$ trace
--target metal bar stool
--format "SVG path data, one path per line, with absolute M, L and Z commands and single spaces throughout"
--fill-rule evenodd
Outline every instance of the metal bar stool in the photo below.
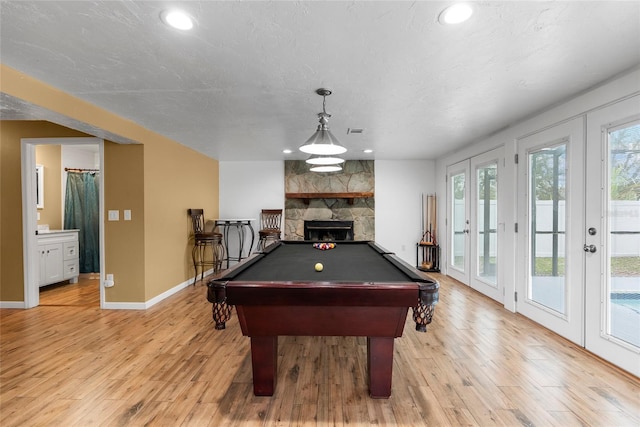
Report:
M 201 280 L 203 280 L 205 271 L 207 266 L 211 266 L 215 274 L 222 269 L 222 261 L 224 258 L 224 252 L 223 237 L 221 233 L 215 232 L 209 232 L 205 231 L 205 226 L 203 209 L 188 209 L 188 213 L 192 220 L 193 233 L 194 237 L 194 246 L 192 250 L 192 257 L 195 271 L 194 286 L 196 282 L 198 274 L 198 267 L 201 268 Z M 208 248 L 210 248 L 211 256 L 207 256 Z
M 259 231 L 259 238 L 258 249 L 262 250 L 268 245 L 267 241 L 278 242 L 281 238 L 281 231 L 282 209 L 262 209 L 261 214 L 261 227 Z

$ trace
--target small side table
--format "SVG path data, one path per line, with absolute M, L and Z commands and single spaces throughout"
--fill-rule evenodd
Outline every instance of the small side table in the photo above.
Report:
M 215 226 L 221 228 L 225 247 L 226 259 L 226 268 L 229 268 L 231 260 L 239 262 L 250 255 L 254 244 L 255 237 L 255 233 L 251 223 L 254 219 L 231 218 L 229 219 L 215 219 Z M 239 243 L 238 256 L 232 258 L 229 252 L 229 230 L 230 226 L 236 228 Z M 251 243 L 248 248 L 247 254 L 245 257 L 244 252 L 246 236 L 246 229 L 250 230 L 251 239 Z
M 422 271 L 429 272 L 439 272 L 440 270 L 439 266 L 440 258 L 440 249 L 439 245 L 428 242 L 421 242 L 417 244 L 416 268 Z

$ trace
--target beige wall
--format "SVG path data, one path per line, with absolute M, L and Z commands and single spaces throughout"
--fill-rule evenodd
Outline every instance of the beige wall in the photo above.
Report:
M 187 214 L 189 208 L 203 208 L 210 218 L 218 217 L 218 161 L 207 157 L 125 119 L 87 103 L 3 65 L 0 65 L 0 91 L 95 127 L 137 142 L 142 145 L 121 145 L 105 141 L 104 168 L 105 200 L 104 211 L 119 209 L 121 221 L 105 223 L 105 243 L 106 273 L 114 274 L 116 285 L 106 290 L 106 302 L 146 302 L 194 276 L 190 256 L 192 244 L 189 240 L 190 229 Z M 29 122 L 0 122 L 1 162 L 0 184 L 2 191 L 2 205 L 0 211 L 0 272 L 0 301 L 23 301 L 23 289 L 20 156 L 20 138 L 39 137 L 87 136 L 73 130 L 47 123 L 52 129 L 37 135 L 29 134 Z M 132 221 L 122 221 L 124 209 L 132 209 Z
M 0 301 L 22 301 L 24 297 L 23 266 L 22 222 L 21 153 L 21 138 L 72 137 L 84 137 L 86 134 L 50 123 L 38 121 L 0 121 L 0 192 L 1 196 L 0 211 Z M 47 195 L 45 195 L 45 208 L 53 205 L 47 205 Z M 60 183 L 60 174 L 58 173 L 56 182 Z M 58 201 L 58 210 L 60 205 Z
M 37 145 L 35 151 L 36 164 L 41 164 L 44 168 L 44 207 L 37 210 L 41 218 L 36 222 L 40 225 L 48 224 L 50 229 L 62 229 L 62 193 L 61 178 L 62 174 L 61 157 L 61 145 Z
M 144 186 L 144 170 L 142 166 L 145 146 L 141 145 L 121 145 L 113 143 L 105 143 L 104 154 L 105 214 L 106 218 L 109 210 L 119 210 L 120 221 L 105 221 L 105 228 L 106 243 L 105 248 L 105 273 L 113 274 L 116 286 L 105 289 L 105 296 L 107 301 L 127 302 L 145 302 L 145 287 L 139 285 L 145 283 L 144 267 L 145 263 L 144 249 L 145 245 Z M 132 221 L 123 221 L 124 209 L 132 210 Z
M 185 238 L 191 234 L 191 224 L 187 214 L 188 208 L 203 208 L 207 218 L 218 218 L 219 206 L 218 200 L 219 176 L 219 167 L 218 163 L 183 146 L 163 140 L 158 140 L 145 145 L 144 169 L 145 173 L 144 203 L 146 235 L 145 259 L 147 259 L 145 273 L 147 280 L 146 296 L 147 300 L 168 289 L 165 284 L 167 280 L 175 284 L 194 276 L 191 254 L 192 242 L 188 242 Z M 174 227 L 168 228 L 167 223 L 174 223 Z

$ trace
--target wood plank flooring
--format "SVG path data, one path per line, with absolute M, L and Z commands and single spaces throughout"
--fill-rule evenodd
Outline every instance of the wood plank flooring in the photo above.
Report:
M 80 306 L 91 306 L 100 307 L 99 282 L 99 273 L 88 273 L 86 274 L 79 274 L 78 284 L 71 284 L 65 281 L 60 284 L 56 284 L 50 285 L 40 288 L 40 305 L 49 306 L 54 305 L 69 306 L 73 305 Z
M 366 339 L 351 337 L 280 337 L 277 388 L 274 397 L 254 397 L 252 391 L 249 339 L 241 335 L 235 314 L 223 332 L 214 330 L 204 285 L 189 287 L 145 311 L 100 310 L 96 304 L 58 302 L 28 310 L 0 309 L 0 426 L 20 426 L 386 426 L 640 426 L 640 380 L 619 371 L 563 339 L 519 315 L 508 312 L 489 299 L 445 276 L 433 275 L 441 282 L 441 300 L 428 333 L 417 333 L 408 315 L 404 336 L 396 340 L 392 394 L 388 401 L 368 398 L 366 375 Z

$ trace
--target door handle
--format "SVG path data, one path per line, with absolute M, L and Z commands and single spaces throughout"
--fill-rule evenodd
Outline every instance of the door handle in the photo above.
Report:
M 592 244 L 593 245 L 590 245 L 584 244 L 583 250 L 586 252 L 595 253 L 597 250 L 596 246 Z

